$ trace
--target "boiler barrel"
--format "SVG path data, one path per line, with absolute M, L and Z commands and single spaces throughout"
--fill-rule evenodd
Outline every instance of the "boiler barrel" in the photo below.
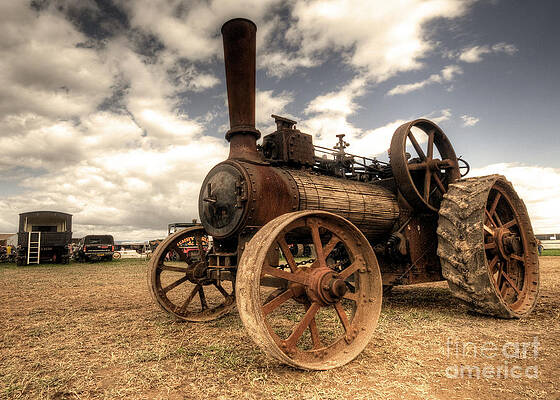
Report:
M 202 186 L 199 198 L 199 212 L 202 223 L 209 234 L 218 239 L 231 237 L 247 227 L 261 227 L 273 219 L 283 214 L 300 210 L 324 210 L 340 215 L 354 223 L 370 241 L 374 242 L 390 233 L 399 217 L 399 208 L 396 196 L 390 190 L 377 185 L 311 173 L 310 171 L 271 166 L 263 163 L 259 164 L 230 159 L 217 165 L 209 172 Z
M 358 227 L 371 242 L 390 233 L 399 217 L 399 208 L 396 196 L 389 190 L 383 187 L 371 184 L 316 174 L 301 170 L 284 169 L 295 182 L 299 196 L 299 210 L 322 210 L 332 212 L 342 216 L 350 221 Z

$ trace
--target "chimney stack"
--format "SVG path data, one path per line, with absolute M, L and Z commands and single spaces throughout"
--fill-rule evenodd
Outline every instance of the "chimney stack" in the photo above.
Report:
M 237 18 L 228 21 L 222 26 L 221 31 L 223 36 L 224 54 L 230 125 L 230 129 L 225 136 L 230 143 L 229 159 L 243 159 L 253 161 L 261 161 L 256 146 L 256 141 L 262 135 L 255 127 L 255 85 L 256 63 L 256 25 L 249 19 Z

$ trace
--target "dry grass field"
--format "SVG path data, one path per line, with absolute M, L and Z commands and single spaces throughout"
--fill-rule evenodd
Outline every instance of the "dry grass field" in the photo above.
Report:
M 377 398 L 438 399 L 462 398 L 475 399 L 558 399 L 560 395 L 560 257 L 541 257 L 541 299 L 534 313 L 525 320 L 499 320 L 470 313 L 450 295 L 445 283 L 396 288 L 384 300 L 383 310 L 374 338 L 363 353 L 351 363 L 339 369 L 323 372 L 302 372 L 282 365 L 270 359 L 255 346 L 246 335 L 236 312 L 213 322 L 202 324 L 177 322 L 157 307 L 150 297 L 145 279 L 146 261 L 136 260 L 94 264 L 46 265 L 30 267 L 0 266 L 0 311 L 2 318 L 0 334 L 0 397 L 7 399 L 63 398 L 228 399 L 370 399 Z M 478 376 L 466 367 L 478 367 L 486 376 Z

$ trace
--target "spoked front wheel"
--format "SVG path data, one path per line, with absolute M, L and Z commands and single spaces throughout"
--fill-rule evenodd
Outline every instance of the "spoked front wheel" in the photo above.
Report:
M 209 277 L 207 261 L 207 235 L 203 228 L 199 226 L 178 231 L 160 243 L 153 254 L 148 267 L 148 284 L 153 298 L 161 308 L 179 319 L 189 321 L 208 321 L 216 319 L 228 313 L 235 307 L 234 289 L 232 281 L 217 280 Z M 191 251 L 188 257 L 185 250 L 187 246 L 198 246 L 198 251 Z
M 302 211 L 283 215 L 271 221 L 258 231 L 246 246 L 238 267 L 236 295 L 239 313 L 246 329 L 255 342 L 269 355 L 285 363 L 302 369 L 317 370 L 331 369 L 346 364 L 357 356 L 369 342 L 375 329 L 381 308 L 382 294 L 382 282 L 379 267 L 371 246 L 361 232 L 346 219 L 331 213 L 319 211 Z M 311 257 L 294 257 L 290 249 L 299 245 L 311 245 L 315 252 Z

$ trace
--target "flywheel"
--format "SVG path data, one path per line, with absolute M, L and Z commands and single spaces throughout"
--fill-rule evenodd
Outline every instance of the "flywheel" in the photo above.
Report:
M 400 193 L 414 209 L 424 212 L 437 212 L 444 195 L 447 191 L 448 185 L 460 178 L 461 174 L 455 152 L 449 140 L 442 130 L 434 123 L 425 119 L 418 119 L 401 125 L 395 132 L 392 139 L 390 149 L 390 165 Z

